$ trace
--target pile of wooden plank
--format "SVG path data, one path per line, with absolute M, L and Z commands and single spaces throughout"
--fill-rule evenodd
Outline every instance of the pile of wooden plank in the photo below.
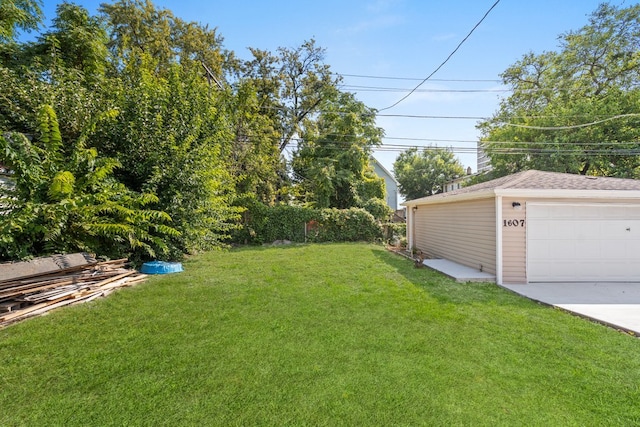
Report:
M 0 327 L 30 317 L 40 315 L 58 307 L 90 301 L 96 298 L 107 295 L 119 287 L 130 286 L 145 280 L 146 276 L 126 267 L 127 260 L 123 259 L 99 262 L 87 254 L 79 254 L 59 255 L 23 262 L 0 264 Z

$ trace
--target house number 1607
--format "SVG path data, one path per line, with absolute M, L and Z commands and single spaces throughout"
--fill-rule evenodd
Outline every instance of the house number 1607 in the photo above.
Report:
M 525 220 L 523 219 L 519 220 L 503 220 L 503 226 L 506 227 L 524 227 L 525 223 Z

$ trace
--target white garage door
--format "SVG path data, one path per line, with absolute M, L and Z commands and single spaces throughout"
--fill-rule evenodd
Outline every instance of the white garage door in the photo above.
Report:
M 536 204 L 528 203 L 526 208 L 527 228 L 527 276 L 529 282 L 559 282 L 602 281 L 611 282 L 640 281 L 640 205 L 574 204 Z

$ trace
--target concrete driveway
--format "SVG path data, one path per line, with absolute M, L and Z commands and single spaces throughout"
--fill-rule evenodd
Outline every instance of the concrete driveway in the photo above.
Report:
M 640 283 L 534 283 L 522 285 L 501 285 L 505 288 L 536 301 L 558 307 L 577 314 L 634 334 L 640 337 Z
M 632 333 L 640 338 L 640 282 L 628 283 L 591 283 L 541 283 L 510 285 L 500 285 L 503 287 L 533 300 L 569 311 L 581 316 L 593 319 L 609 326 Z M 472 282 L 495 281 L 495 276 L 443 259 L 424 259 L 423 264 L 460 282 Z

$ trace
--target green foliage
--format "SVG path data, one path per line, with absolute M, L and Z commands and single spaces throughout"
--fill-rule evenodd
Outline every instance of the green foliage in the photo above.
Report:
M 61 200 L 69 196 L 73 193 L 75 182 L 75 177 L 71 172 L 67 171 L 62 171 L 56 173 L 53 177 L 50 186 L 48 190 L 48 195 L 51 200 Z
M 46 78 L 48 72 L 43 70 L 40 65 L 35 64 L 33 67 L 12 69 L 0 67 L 0 129 L 4 129 L 24 133 L 29 135 L 42 133 L 38 130 L 33 128 L 33 123 L 41 123 L 41 106 L 49 105 L 55 110 L 61 139 L 65 141 L 74 141 L 80 138 L 83 132 L 87 132 L 87 124 L 95 122 L 97 117 L 107 111 L 112 110 L 113 105 L 106 102 L 101 94 L 110 87 L 106 83 L 102 85 L 88 82 L 82 72 L 73 69 L 61 68 L 57 69 L 55 82 Z M 70 147 L 66 145 L 65 151 Z
M 224 101 L 224 95 L 212 94 L 206 82 L 198 72 L 185 70 L 179 65 L 170 66 L 167 78 L 155 75 L 156 61 L 144 54 L 122 70 L 121 77 L 111 89 L 113 99 L 109 102 L 119 107 L 119 115 L 97 127 L 93 141 L 110 156 L 117 158 L 123 166 L 115 174 L 129 189 L 158 195 L 155 207 L 168 213 L 180 235 L 169 242 L 173 254 L 192 253 L 221 246 L 227 238 L 240 209 L 231 206 L 234 198 L 234 178 L 231 174 L 228 158 L 233 155 L 230 144 L 231 134 L 224 115 L 224 108 L 219 108 Z
M 303 133 L 306 119 L 311 118 L 322 109 L 325 102 L 336 97 L 341 77 L 334 77 L 328 65 L 324 63 L 325 50 L 315 45 L 315 40 L 311 39 L 294 48 L 282 47 L 277 50 L 277 54 L 257 49 L 251 49 L 254 59 L 243 64 L 244 75 L 255 83 L 262 108 L 267 109 L 264 113 L 270 120 L 279 137 L 278 147 L 281 152 L 286 148 L 295 136 Z
M 185 69 L 201 71 L 203 63 L 217 76 L 222 76 L 228 54 L 222 48 L 222 38 L 216 34 L 216 29 L 212 29 L 194 22 L 187 22 L 177 17 L 168 9 L 156 8 L 150 0 L 120 0 L 113 3 L 102 3 L 99 9 L 111 32 L 108 46 L 118 67 L 135 62 L 144 54 L 156 59 L 153 73 L 159 76 L 166 77 L 173 65 L 179 64 Z
M 248 208 L 242 215 L 242 227 L 234 232 L 234 242 L 241 243 L 261 244 L 273 242 L 277 240 L 288 240 L 294 242 L 307 242 L 308 223 L 318 218 L 318 211 L 308 207 L 285 205 L 268 206 L 254 199 L 243 202 Z
M 281 191 L 287 187 L 288 181 L 286 170 L 286 162 L 282 156 L 278 147 L 279 137 L 270 119 L 261 106 L 255 82 L 248 79 L 237 83 L 233 94 L 226 94 L 222 107 L 223 113 L 233 125 L 234 133 L 233 140 L 228 159 L 228 169 L 235 179 L 235 188 L 239 199 L 249 195 L 253 196 L 263 203 L 272 204 L 287 194 Z
M 90 16 L 85 8 L 71 3 L 63 2 L 57 6 L 52 30 L 44 33 L 32 47 L 31 51 L 40 57 L 45 64 L 51 61 L 50 66 L 54 68 L 68 68 L 82 71 L 83 75 L 91 82 L 97 82 L 105 73 L 108 63 L 108 52 L 107 47 L 108 37 L 104 25 L 99 18 Z
M 634 178 L 640 177 L 640 163 L 637 141 L 640 136 L 640 119 L 636 108 L 640 100 L 640 90 L 637 86 L 637 77 L 640 70 L 640 58 L 637 47 L 640 42 L 640 4 L 624 8 L 603 4 L 590 17 L 589 24 L 577 31 L 565 33 L 560 37 L 561 47 L 559 51 L 525 55 L 502 74 L 503 82 L 512 88 L 513 94 L 502 101 L 499 109 L 492 119 L 482 122 L 479 126 L 483 133 L 483 148 L 490 157 L 496 177 L 526 169 L 534 169 L 573 173 Z
M 288 240 L 294 242 L 330 242 L 363 241 L 372 242 L 380 240 L 383 236 L 381 224 L 369 213 L 365 210 L 360 208 L 354 208 L 342 210 L 334 209 L 318 209 L 300 206 L 284 205 L 268 206 L 254 200 L 250 203 L 244 203 L 249 207 L 242 215 L 242 227 L 234 233 L 234 242 L 244 244 L 260 244 L 269 243 L 279 240 Z
M 446 183 L 455 178 L 464 175 L 464 169 L 451 150 L 433 147 L 425 149 L 420 152 L 415 148 L 404 151 L 398 157 L 394 163 L 394 172 L 399 185 L 400 192 L 408 201 L 442 192 Z
M 383 133 L 382 129 L 375 126 L 375 111 L 367 107 L 350 93 L 341 93 L 340 95 L 326 102 L 316 121 L 307 120 L 298 150 L 294 154 L 292 165 L 295 179 L 300 188 L 299 192 L 305 202 L 318 208 L 333 208 L 344 209 L 361 206 L 368 200 L 374 198 L 384 198 L 384 180 L 376 176 L 370 161 L 372 149 L 380 144 Z
M 64 2 L 58 6 L 52 26 L 31 43 L 0 43 L 0 128 L 3 132 L 3 162 L 16 172 L 15 199 L 4 193 L 2 207 L 12 207 L 10 235 L 4 236 L 7 257 L 45 253 L 56 248 L 91 248 L 100 253 L 163 252 L 165 259 L 224 246 L 246 205 L 252 213 L 254 200 L 275 208 L 254 221 L 264 229 L 253 236 L 247 226 L 235 234 L 237 240 L 259 241 L 285 239 L 304 240 L 304 225 L 312 211 L 319 221 L 320 213 L 312 209 L 287 208 L 280 205 L 305 200 L 311 205 L 346 208 L 363 205 L 377 216 L 385 216 L 378 198 L 384 197 L 384 182 L 376 177 L 367 161 L 372 147 L 380 143 L 382 131 L 375 126 L 375 114 L 349 94 L 341 94 L 337 87 L 339 81 L 324 62 L 324 52 L 312 39 L 295 48 L 280 48 L 275 55 L 252 49 L 255 59 L 242 65 L 225 49 L 216 31 L 175 17 L 169 10 L 156 8 L 149 0 L 122 0 L 100 6 L 100 16 L 91 16 L 85 8 Z M 304 134 L 310 143 L 307 160 L 310 176 L 325 174 L 326 180 L 315 186 L 313 179 L 294 188 L 282 150 L 297 136 Z M 10 0 L 1 4 L 31 6 L 30 0 Z M 232 75 L 234 84 L 225 83 L 225 73 Z M 24 232 L 22 242 L 12 237 Z M 104 246 L 111 235 L 113 247 Z
M 384 231 L 384 238 L 385 242 L 395 245 L 406 246 L 407 239 L 406 236 L 406 223 L 387 222 L 383 225 Z
M 352 208 L 340 210 L 334 208 L 321 210 L 316 233 L 311 236 L 311 240 L 317 242 L 353 242 L 357 241 L 370 242 L 379 241 L 383 236 L 381 224 L 370 213 L 363 209 L 354 207 Z
M 364 203 L 362 207 L 364 209 L 372 215 L 376 220 L 381 221 L 388 220 L 393 213 L 393 210 L 387 205 L 386 201 L 380 198 L 371 198 Z
M 26 31 L 36 29 L 42 20 L 43 16 L 41 8 L 42 0 L 2 0 L 0 3 L 0 43 L 13 41 L 15 39 L 19 29 Z
M 157 201 L 156 196 L 136 194 L 110 178 L 110 173 L 117 164 L 113 160 L 100 158 L 94 149 L 86 149 L 81 138 L 72 147 L 71 154 L 65 154 L 59 135 L 55 113 L 51 106 L 44 106 L 39 115 L 41 120 L 37 127 L 41 135 L 33 143 L 22 134 L 9 132 L 0 137 L 0 161 L 14 171 L 15 186 L 11 189 L 0 185 L 0 205 L 3 209 L 3 220 L 0 224 L 0 260 L 21 259 L 44 254 L 85 251 L 111 257 L 158 257 L 169 250 L 163 238 L 178 236 L 178 232 L 166 224 L 172 220 L 166 213 L 146 208 L 149 204 Z

